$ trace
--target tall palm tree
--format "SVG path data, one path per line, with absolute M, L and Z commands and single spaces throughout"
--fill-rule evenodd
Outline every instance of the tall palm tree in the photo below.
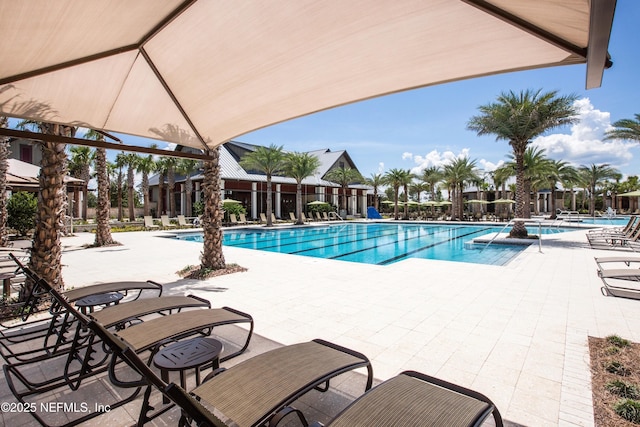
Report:
M 158 174 L 158 192 L 157 215 L 158 217 L 166 212 L 167 208 L 167 203 L 166 205 L 167 197 L 164 195 L 165 191 L 165 182 L 168 170 L 168 166 L 166 160 L 168 158 L 163 156 L 155 162 L 155 167 Z
M 350 184 L 364 182 L 364 179 L 360 173 L 355 169 L 347 167 L 348 168 L 334 168 L 325 174 L 324 179 L 339 184 L 342 190 L 341 210 L 347 211 L 348 207 L 348 188 Z
M 219 147 L 205 151 L 205 154 L 213 158 L 204 162 L 204 172 L 203 189 L 205 201 L 205 208 L 202 217 L 202 221 L 204 237 L 203 250 L 201 257 L 201 269 L 223 269 L 226 267 L 224 255 L 222 249 L 223 234 L 222 231 L 222 220 L 223 212 L 221 207 L 220 192 L 220 184 Z
M 193 172 L 197 171 L 201 163 L 192 159 L 185 159 L 187 158 L 178 160 L 176 169 L 179 173 L 185 176 L 185 196 L 186 202 L 184 208 L 184 212 L 187 217 L 191 217 L 193 213 L 192 207 L 193 207 L 192 199 L 193 189 L 193 185 L 192 176 Z
M 94 159 L 95 152 L 88 146 L 73 146 L 70 148 L 71 158 L 69 162 L 69 169 L 73 176 L 83 180 L 84 184 L 82 189 L 83 193 L 83 198 L 82 217 L 85 221 L 87 218 L 88 204 L 88 184 L 91 178 L 90 166 Z M 77 209 L 80 207 L 74 205 L 74 215 L 77 215 Z
M 65 229 L 64 219 L 67 205 L 64 178 L 67 173 L 67 157 L 65 144 L 46 141 L 46 137 L 41 141 L 37 142 L 41 145 L 42 156 L 39 183 L 40 192 L 38 199 L 38 208 L 36 216 L 36 225 L 29 264 L 33 271 L 58 289 L 62 289 L 64 285 L 61 258 L 62 253 L 61 240 L 61 234 Z M 18 126 L 23 127 L 37 127 L 42 134 L 73 137 L 76 131 L 76 127 L 40 122 L 23 121 Z M 23 294 L 28 294 L 33 285 L 28 279 Z
M 169 204 L 169 209 L 168 213 L 171 218 L 175 218 L 176 214 L 175 185 L 175 177 L 176 169 L 178 162 L 177 158 L 173 157 L 166 157 L 165 162 L 167 169 L 167 173 Z
M 550 207 L 551 213 L 551 219 L 556 219 L 556 201 L 555 192 L 557 184 L 560 183 L 566 189 L 565 183 L 577 177 L 577 170 L 565 161 L 557 160 L 550 160 L 546 179 L 551 192 L 551 203 Z M 564 191 L 563 193 L 563 210 L 564 208 Z
M 293 152 L 285 156 L 284 173 L 288 176 L 294 178 L 296 181 L 296 207 L 297 219 L 296 224 L 303 224 L 302 215 L 302 181 L 306 178 L 313 175 L 321 165 L 320 161 L 317 157 L 307 153 L 301 153 Z
M 365 183 L 373 187 L 373 191 L 374 195 L 373 194 L 374 207 L 377 211 L 379 208 L 379 198 L 378 191 L 380 187 L 384 184 L 384 179 L 382 174 L 376 173 L 378 174 L 372 173 L 370 178 L 366 178 Z
M 146 156 L 140 156 L 137 165 L 137 169 L 142 175 L 141 186 L 141 190 L 143 197 L 143 202 L 144 216 L 150 215 L 150 204 L 149 187 L 150 189 L 149 180 L 149 174 L 156 170 L 155 160 L 151 154 Z M 154 143 L 151 148 L 157 148 Z
M 127 169 L 127 196 L 128 200 L 127 202 L 129 218 L 130 221 L 135 221 L 135 191 L 134 187 L 135 183 L 135 173 L 140 158 L 137 154 L 133 153 L 124 154 L 124 161 L 126 165 Z
M 431 200 L 436 200 L 436 191 L 437 185 L 442 179 L 442 170 L 437 166 L 432 166 L 424 169 L 420 178 L 421 180 L 429 186 L 431 196 Z
M 538 191 L 540 187 L 546 184 L 546 179 L 550 166 L 550 161 L 546 155 L 545 150 L 537 147 L 529 146 L 525 151 L 523 158 L 524 170 L 524 189 L 525 205 L 530 207 L 524 210 L 523 218 L 529 218 L 531 211 L 531 193 L 535 193 L 535 213 L 538 214 Z M 512 176 L 517 174 L 517 163 L 515 162 L 513 154 L 509 154 L 508 157 L 512 160 L 504 164 L 504 168 L 509 168 L 512 172 Z
M 110 211 L 109 178 L 107 163 L 106 148 L 96 148 L 94 159 L 98 186 L 97 193 L 96 224 L 96 232 L 94 246 L 98 247 L 102 246 L 120 244 L 112 238 L 109 221 Z M 104 140 L 103 134 L 90 129 L 84 136 L 87 139 L 92 139 L 100 141 Z
M 496 102 L 485 105 L 479 107 L 480 115 L 474 116 L 468 121 L 467 128 L 474 131 L 479 135 L 494 134 L 497 140 L 506 140 L 511 145 L 516 165 L 516 217 L 523 218 L 527 207 L 525 188 L 525 175 L 524 156 L 527 146 L 536 137 L 553 128 L 576 122 L 576 109 L 572 106 L 577 96 L 557 96 L 557 91 L 546 92 L 526 90 L 517 94 L 512 91 L 499 95 Z M 513 237 L 526 237 L 528 233 L 523 222 L 517 222 L 509 234 Z
M 464 206 L 463 201 L 463 192 L 466 185 L 471 182 L 478 179 L 476 168 L 477 160 L 471 160 L 467 157 L 463 157 L 455 159 L 443 167 L 443 175 L 446 180 L 451 186 L 453 192 L 452 197 L 453 206 L 452 207 L 452 219 L 457 219 L 463 217 L 463 210 Z
M 402 184 L 404 195 L 404 208 L 403 219 L 409 219 L 409 211 L 408 213 L 409 205 L 408 203 L 409 199 L 409 187 L 416 176 L 409 170 L 405 170 L 402 179 Z
M 400 187 L 403 186 L 406 178 L 406 170 L 394 168 L 386 172 L 384 176 L 385 182 L 388 185 L 393 188 L 394 200 L 394 219 L 398 221 L 398 211 L 399 195 Z
M 284 165 L 285 154 L 282 150 L 282 146 L 272 145 L 268 147 L 257 147 L 255 151 L 247 154 L 240 160 L 240 165 L 247 170 L 256 170 L 266 175 L 267 190 L 266 203 L 267 203 L 266 210 L 267 226 L 272 226 L 272 175 L 282 172 Z
M 7 202 L 6 179 L 8 168 L 8 162 L 7 160 L 10 153 L 9 148 L 9 138 L 4 137 L 0 137 L 0 246 L 7 246 L 8 242 L 7 223 L 8 216 L 6 204 Z M 0 128 L 6 128 L 8 125 L 8 117 L 0 115 Z
M 614 139 L 619 139 L 630 140 L 640 142 L 640 114 L 635 114 L 635 119 L 622 119 L 615 122 L 611 125 L 615 128 L 614 129 L 607 131 L 605 135 L 605 139 L 609 140 Z
M 595 215 L 595 195 L 597 187 L 608 179 L 614 179 L 619 173 L 619 171 L 608 164 L 599 164 L 601 165 L 592 164 L 588 166 L 580 166 L 579 171 L 583 182 L 587 187 L 589 191 L 589 215 Z
M 117 214 L 117 218 L 120 223 L 123 219 L 123 196 L 122 192 L 123 188 L 123 170 L 128 164 L 126 153 L 122 152 L 116 155 L 115 165 L 117 172 L 117 178 L 116 182 L 117 192 L 117 206 L 118 210 Z

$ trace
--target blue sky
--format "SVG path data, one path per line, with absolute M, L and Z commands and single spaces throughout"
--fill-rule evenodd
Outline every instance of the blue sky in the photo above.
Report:
M 546 150 L 548 156 L 575 164 L 608 163 L 616 167 L 625 175 L 640 175 L 640 145 L 620 141 L 602 142 L 602 136 L 609 124 L 623 118 L 633 118 L 636 113 L 640 113 L 640 54 L 638 56 L 640 11 L 640 0 L 618 0 L 609 49 L 614 65 L 605 72 L 601 89 L 584 90 L 586 65 L 568 66 L 505 74 L 457 82 L 394 94 L 329 110 L 279 124 L 238 137 L 239 141 L 263 145 L 277 144 L 290 151 L 307 151 L 316 149 L 347 150 L 361 172 L 366 177 L 395 168 L 412 169 L 415 173 L 429 165 L 440 165 L 455 156 L 466 155 L 477 160 L 481 169 L 491 170 L 505 160 L 510 148 L 507 143 L 490 136 L 479 137 L 473 132 L 465 129 L 469 118 L 478 113 L 478 106 L 492 102 L 502 91 L 532 89 L 545 91 L 558 90 L 561 95 L 575 94 L 580 100 L 576 106 L 580 112 L 581 122 L 573 127 L 559 128 L 534 143 Z

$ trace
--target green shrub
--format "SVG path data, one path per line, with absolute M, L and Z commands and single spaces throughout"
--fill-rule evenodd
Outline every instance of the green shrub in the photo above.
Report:
M 606 336 L 607 343 L 608 342 L 613 345 L 620 348 L 626 347 L 630 345 L 630 341 L 622 338 L 620 336 L 616 335 L 611 335 L 607 337 Z
M 607 383 L 605 387 L 610 392 L 624 398 L 632 399 L 636 399 L 640 397 L 640 389 L 635 385 L 627 383 L 623 381 L 618 380 L 614 380 Z
M 613 361 L 605 365 L 605 368 L 607 372 L 615 374 L 622 376 L 626 376 L 630 375 L 630 371 L 619 362 L 615 361 Z
M 617 414 L 623 418 L 633 423 L 640 424 L 640 402 L 630 399 L 623 399 L 618 402 L 614 405 L 614 409 Z
M 620 352 L 620 348 L 616 346 L 610 346 L 605 349 L 605 353 L 609 355 L 613 355 L 618 353 Z
M 195 216 L 199 216 L 204 214 L 204 203 L 200 201 L 193 203 L 193 215 Z
M 7 202 L 8 226 L 16 230 L 20 236 L 25 236 L 29 231 L 35 227 L 35 218 L 37 210 L 37 200 L 33 193 L 25 192 L 15 192 Z

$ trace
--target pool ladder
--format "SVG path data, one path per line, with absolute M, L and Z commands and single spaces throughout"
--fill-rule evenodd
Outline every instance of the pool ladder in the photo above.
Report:
M 490 239 L 490 241 L 480 250 L 482 251 L 487 248 L 490 244 L 494 242 L 497 237 L 508 227 L 515 224 L 515 222 L 520 221 L 527 223 L 528 222 L 537 222 L 538 226 L 538 233 L 539 253 L 542 253 L 542 242 L 541 225 L 541 221 L 538 221 L 530 219 L 523 219 L 525 218 L 517 219 L 518 218 L 509 220 L 505 226 Z

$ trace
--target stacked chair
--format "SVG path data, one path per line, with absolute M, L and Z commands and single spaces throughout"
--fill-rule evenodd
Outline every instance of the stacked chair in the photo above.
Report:
M 640 218 L 637 216 L 631 216 L 627 224 L 621 228 L 607 228 L 591 230 L 587 233 L 587 238 L 590 245 L 593 249 L 620 249 L 631 250 L 635 252 L 640 250 Z
M 247 350 L 253 330 L 253 319 L 249 315 L 227 307 L 213 310 L 208 302 L 194 297 L 161 297 L 124 302 L 89 314 L 77 310 L 67 293 L 60 293 L 46 281 L 22 266 L 28 277 L 34 281 L 30 305 L 48 296 L 50 300 L 49 326 L 45 334 L 32 334 L 22 342 L 6 342 L 3 347 L 10 349 L 6 358 L 11 361 L 3 367 L 7 384 L 18 401 L 24 405 L 50 400 L 74 402 L 95 392 L 103 408 L 98 410 L 80 411 L 74 419 L 45 419 L 46 414 L 36 411 L 30 412 L 41 425 L 76 425 L 138 398 L 142 393 L 137 425 L 143 425 L 175 406 L 179 409 L 179 425 L 216 426 L 271 426 L 295 416 L 304 427 L 308 425 L 304 414 L 292 406 L 295 401 L 313 390 L 326 393 L 330 388 L 330 381 L 339 375 L 359 368 L 367 370 L 365 393 L 329 422 L 330 426 L 394 426 L 407 425 L 480 426 L 491 414 L 497 427 L 504 425 L 499 411 L 487 397 L 474 391 L 417 372 L 407 371 L 373 388 L 373 372 L 370 361 L 363 354 L 320 339 L 281 347 L 249 358 L 227 369 L 217 368 L 206 377 L 203 383 L 188 391 L 158 374 L 151 363 L 155 354 L 167 344 L 194 336 L 208 336 L 218 326 L 244 324 L 249 326 L 248 337 L 240 349 L 221 356 L 221 363 Z M 34 374 L 40 364 L 57 365 L 61 367 L 46 379 Z M 30 352 L 13 349 L 26 342 L 38 348 Z M 99 389 L 106 386 L 119 392 L 100 393 Z M 168 403 L 159 404 L 161 395 Z M 116 401 L 107 403 L 107 396 Z M 19 330 L 26 334 L 29 327 Z
M 597 273 L 603 284 L 600 291 L 606 296 L 612 296 L 633 299 L 640 299 L 640 256 L 617 256 L 613 257 L 596 257 Z

